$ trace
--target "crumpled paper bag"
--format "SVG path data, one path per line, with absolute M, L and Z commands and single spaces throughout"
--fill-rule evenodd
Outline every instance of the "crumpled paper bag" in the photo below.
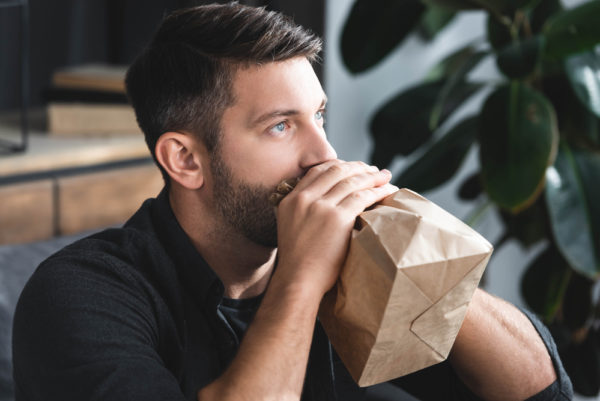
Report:
M 358 228 L 353 231 L 348 254 L 336 286 L 325 295 L 320 308 L 319 318 L 334 348 L 359 386 L 369 386 L 402 376 L 440 362 L 447 358 L 466 313 L 467 307 L 478 284 L 493 250 L 492 245 L 467 225 L 425 198 L 407 189 L 402 189 L 358 216 Z

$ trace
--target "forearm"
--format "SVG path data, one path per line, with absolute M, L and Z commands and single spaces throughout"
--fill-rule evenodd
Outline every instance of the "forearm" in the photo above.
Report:
M 503 400 L 508 399 L 523 400 L 539 392 L 556 380 L 556 376 L 551 359 L 542 340 L 528 318 L 513 306 L 478 289 L 474 296 L 450 356 L 450 361 L 458 375 L 473 392 L 487 400 Z
M 319 302 L 321 297 L 300 284 L 291 286 L 282 284 L 274 277 L 267 291 L 260 307 L 240 346 L 238 353 L 229 367 L 221 377 L 198 393 L 199 401 L 224 400 L 300 400 Z

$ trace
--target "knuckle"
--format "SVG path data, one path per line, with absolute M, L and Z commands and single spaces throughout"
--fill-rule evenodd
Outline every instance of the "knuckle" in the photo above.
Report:
M 323 164 L 318 164 L 320 165 L 313 166 L 308 172 L 321 173 L 327 170 L 328 168 L 328 166 Z
M 365 199 L 366 199 L 367 195 L 366 191 L 356 191 L 358 192 L 354 192 L 351 194 L 351 198 L 356 201 L 361 201 Z
M 380 175 L 380 172 L 378 171 L 372 171 L 374 170 L 367 172 L 368 177 L 372 180 L 376 180 L 379 179 Z
M 369 165 L 362 161 L 356 161 L 355 164 L 362 169 L 369 169 L 370 167 Z
M 345 170 L 345 166 L 341 164 L 334 164 L 330 166 L 327 168 L 328 172 L 335 175 L 342 174 Z
M 300 207 L 304 207 L 310 204 L 311 195 L 307 189 L 296 194 L 295 198 L 296 204 Z
M 346 178 L 345 178 L 340 182 L 344 187 L 349 188 L 353 188 L 360 184 L 360 178 L 357 176 L 351 176 Z
M 309 214 L 313 216 L 326 216 L 330 214 L 331 213 L 331 209 L 330 205 L 326 202 L 322 200 L 318 200 L 314 202 L 309 206 Z

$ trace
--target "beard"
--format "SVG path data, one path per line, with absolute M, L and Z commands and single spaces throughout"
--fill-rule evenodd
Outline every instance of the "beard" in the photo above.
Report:
M 274 192 L 274 188 L 253 184 L 249 184 L 234 178 L 230 168 L 224 163 L 217 145 L 210 163 L 214 181 L 214 193 L 215 207 L 230 227 L 244 235 L 248 239 L 262 246 L 273 248 L 277 248 L 277 222 L 274 208 L 269 201 L 269 196 Z

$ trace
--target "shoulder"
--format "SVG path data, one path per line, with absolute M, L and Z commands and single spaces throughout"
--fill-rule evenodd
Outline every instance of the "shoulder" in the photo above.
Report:
M 20 296 L 16 312 L 15 321 L 24 316 L 30 317 L 45 313 L 62 313 L 66 310 L 72 311 L 72 305 L 78 305 L 93 310 L 101 302 L 114 302 L 118 300 L 137 304 L 138 309 L 142 312 L 146 310 L 156 313 L 158 304 L 173 302 L 173 298 L 163 295 L 177 293 L 179 289 L 175 267 L 161 243 L 152 215 L 156 200 L 152 199 L 146 201 L 123 227 L 104 230 L 77 241 L 63 248 L 42 262 L 29 279 Z M 165 283 L 174 288 L 166 288 Z
M 160 265 L 163 275 L 175 269 L 160 240 L 152 218 L 152 210 L 156 200 L 151 199 L 146 201 L 123 227 L 104 230 L 72 243 L 55 253 L 40 264 L 25 287 L 25 294 L 31 286 L 41 291 L 45 286 L 53 289 L 67 287 L 75 287 L 83 282 L 93 281 L 96 286 L 123 284 L 135 287 L 149 285 L 160 279 L 153 273 Z
M 20 296 L 15 313 L 13 328 L 13 367 L 16 384 L 28 389 L 61 389 L 56 393 L 93 389 L 92 381 L 101 376 L 128 378 L 134 369 L 140 374 L 151 372 L 154 377 L 164 377 L 165 362 L 174 359 L 173 354 L 177 355 L 180 334 L 173 310 L 177 309 L 162 292 L 160 278 L 153 273 L 160 267 L 168 273 L 167 259 L 151 234 L 131 227 L 104 231 L 76 242 L 59 251 L 41 264 L 26 285 Z M 73 397 L 81 400 L 87 397 Z M 146 381 L 147 386 L 155 385 Z
M 149 263 L 153 258 L 144 251 L 151 248 L 144 234 L 130 229 L 110 229 L 80 240 L 62 249 L 41 263 L 26 284 L 20 296 L 15 317 L 16 322 L 23 315 L 29 318 L 42 314 L 62 314 L 76 307 L 91 309 L 96 308 L 100 302 L 111 300 L 133 300 L 142 310 L 149 310 L 158 297 L 151 275 L 146 272 L 153 269 Z
M 164 294 L 178 293 L 177 279 L 170 280 L 172 288 L 165 290 L 165 277 L 176 276 L 170 267 L 168 258 L 151 234 L 132 228 L 118 228 L 104 231 L 78 241 L 62 249 L 42 262 L 26 284 L 18 300 L 14 318 L 14 345 L 40 343 L 34 339 L 40 331 L 51 337 L 44 344 L 49 347 L 81 340 L 94 338 L 97 333 L 108 330 L 103 337 L 108 338 L 119 333 L 118 338 L 144 338 L 143 342 L 153 347 L 159 343 L 158 332 L 164 332 L 166 327 L 173 329 L 175 318 L 172 311 L 178 309 L 173 300 Z
M 151 269 L 155 259 L 162 259 L 166 257 L 157 241 L 148 234 L 135 229 L 121 228 L 117 229 L 109 229 L 77 241 L 60 250 L 41 263 L 30 279 L 27 285 L 38 285 L 44 282 L 52 282 L 54 286 L 63 281 L 65 285 L 74 285 L 73 281 L 89 279 L 96 276 L 96 284 L 100 285 L 104 282 L 117 281 L 132 283 L 145 280 L 143 271 Z

